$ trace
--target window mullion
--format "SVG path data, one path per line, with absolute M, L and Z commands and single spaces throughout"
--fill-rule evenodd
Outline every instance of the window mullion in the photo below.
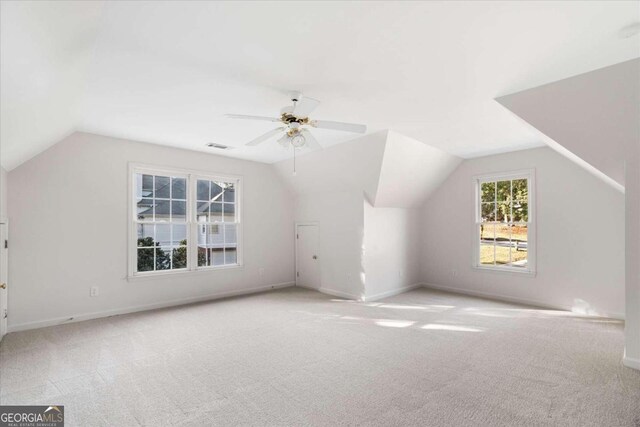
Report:
M 198 230 L 197 223 L 197 188 L 196 190 L 197 181 L 193 175 L 189 174 L 187 178 L 188 182 L 187 203 L 188 232 L 189 238 L 187 247 L 188 259 L 187 270 L 195 270 L 197 267 Z

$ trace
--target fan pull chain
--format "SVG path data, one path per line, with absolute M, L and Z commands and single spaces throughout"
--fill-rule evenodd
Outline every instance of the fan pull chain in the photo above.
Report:
M 293 151 L 293 176 L 296 176 L 296 147 L 292 145 Z

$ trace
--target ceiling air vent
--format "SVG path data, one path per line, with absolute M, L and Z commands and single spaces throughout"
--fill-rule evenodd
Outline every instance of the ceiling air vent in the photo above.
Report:
M 219 144 L 213 143 L 207 143 L 206 146 L 212 148 L 220 149 L 225 150 L 231 149 L 232 147 L 227 146 Z

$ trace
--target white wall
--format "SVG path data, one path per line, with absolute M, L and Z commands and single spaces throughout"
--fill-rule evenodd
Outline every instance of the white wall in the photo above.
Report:
M 590 313 L 624 317 L 624 195 L 549 148 L 540 148 L 464 161 L 445 183 L 427 202 L 424 207 L 423 278 L 430 284 L 476 293 L 505 297 L 561 308 L 583 310 Z M 473 209 L 474 205 L 472 177 L 479 174 L 517 170 L 535 167 L 536 172 L 537 226 L 537 273 L 535 277 L 507 273 L 482 271 L 472 268 Z
M 7 206 L 7 195 L 8 191 L 7 184 L 7 173 L 4 168 L 0 167 L 0 217 L 7 217 L 8 213 Z
M 418 232 L 421 228 L 421 210 L 417 209 L 387 208 L 375 208 L 365 200 L 364 205 L 364 271 L 366 300 L 372 300 L 399 293 L 420 283 L 421 241 L 421 236 Z
M 627 159 L 626 168 L 626 189 L 625 193 L 626 203 L 626 246 L 625 250 L 626 258 L 626 294 L 625 349 L 624 364 L 640 370 L 640 140 L 634 154 Z
M 355 139 L 347 143 L 302 155 L 297 160 L 297 175 L 292 175 L 293 165 L 291 159 L 274 164 L 280 175 L 296 195 L 295 220 L 299 222 L 318 222 L 320 226 L 321 256 L 321 287 L 323 292 L 355 299 L 370 299 L 397 292 L 402 289 L 419 283 L 420 219 L 417 210 L 403 209 L 422 205 L 425 198 L 439 186 L 459 163 L 459 158 L 395 132 L 383 131 Z
M 295 201 L 295 222 L 317 222 L 319 227 L 320 249 L 319 258 L 321 269 L 321 291 L 327 293 L 343 297 L 362 300 L 365 296 L 363 276 L 362 250 L 364 230 L 363 193 L 356 191 L 332 191 L 309 193 L 298 196 Z
M 76 133 L 13 170 L 9 174 L 9 211 L 12 242 L 10 260 L 9 328 L 13 330 L 58 322 L 72 317 L 80 318 L 202 298 L 216 294 L 237 292 L 273 284 L 291 283 L 294 279 L 293 250 L 293 199 L 270 165 L 177 149 L 80 133 Z M 241 175 L 243 179 L 244 268 L 127 281 L 127 188 L 128 162 Z M 89 297 L 90 286 L 99 286 L 100 296 Z M 261 267 L 265 269 L 263 276 L 258 273 Z
M 301 152 L 297 160 L 297 174 L 293 175 L 293 160 L 289 159 L 274 164 L 273 167 L 295 195 L 295 204 L 294 217 L 296 222 L 317 222 L 319 226 L 320 249 L 319 260 L 321 268 L 321 291 L 333 295 L 355 299 L 363 299 L 365 295 L 362 252 L 364 229 L 363 199 L 374 200 L 387 139 L 387 132 L 383 131 L 357 138 L 349 142 L 313 152 Z

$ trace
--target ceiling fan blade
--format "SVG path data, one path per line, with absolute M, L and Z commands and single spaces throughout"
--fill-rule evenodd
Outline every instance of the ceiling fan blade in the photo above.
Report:
M 277 128 L 270 131 L 260 136 L 245 144 L 247 146 L 255 146 L 265 141 L 281 132 L 282 132 L 286 129 L 283 127 L 279 128 Z
M 297 101 L 294 106 L 292 114 L 297 117 L 303 118 L 308 117 L 311 112 L 315 110 L 321 102 L 315 99 L 303 96 L 301 100 Z
M 301 132 L 305 139 L 305 145 L 309 148 L 313 150 L 320 149 L 322 149 L 322 147 L 314 136 L 307 129 L 303 129 Z
M 308 122 L 311 126 L 322 129 L 328 129 L 341 131 L 345 131 L 357 133 L 366 133 L 366 125 L 347 123 L 338 122 L 321 120 L 315 120 Z
M 277 140 L 278 145 L 279 144 L 287 151 L 290 146 L 289 141 L 289 137 L 287 133 L 285 133 L 281 138 Z
M 242 115 L 238 114 L 225 114 L 225 117 L 230 118 L 237 119 L 258 120 L 275 122 L 279 122 L 282 120 L 279 118 L 273 118 L 261 116 Z

